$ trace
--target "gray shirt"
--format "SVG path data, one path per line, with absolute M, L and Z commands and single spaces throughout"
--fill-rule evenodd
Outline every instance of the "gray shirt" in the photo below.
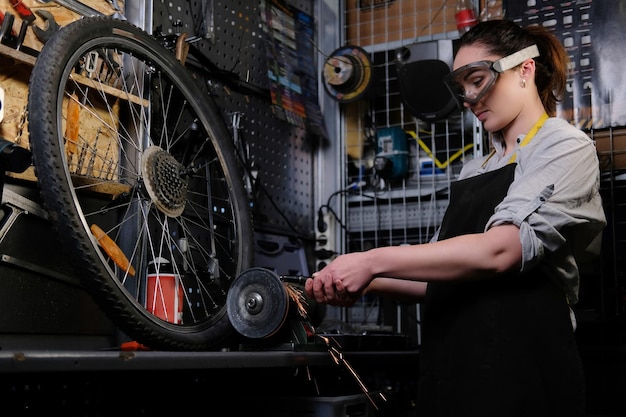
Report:
M 496 208 L 485 229 L 502 224 L 514 224 L 519 227 L 522 247 L 522 260 L 521 273 L 537 266 L 544 269 L 563 289 L 571 306 L 578 301 L 579 283 L 579 272 L 577 261 L 590 254 L 598 254 L 601 234 L 606 222 L 599 191 L 600 181 L 599 163 L 593 141 L 584 133 L 564 120 L 550 117 L 526 146 L 519 147 L 524 135 L 519 136 L 515 150 L 517 166 L 514 179 L 505 198 Z M 502 138 L 494 133 L 493 138 L 494 155 L 466 161 L 458 179 L 470 177 L 500 168 L 509 163 L 512 154 L 503 155 L 504 148 Z

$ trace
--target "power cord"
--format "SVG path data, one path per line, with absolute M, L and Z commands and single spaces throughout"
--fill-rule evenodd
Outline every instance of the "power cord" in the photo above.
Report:
M 335 220 L 340 226 L 343 230 L 347 232 L 347 228 L 345 224 L 341 220 L 341 219 L 331 206 L 331 200 L 338 195 L 343 194 L 350 194 L 362 189 L 367 183 L 364 180 L 352 183 L 345 188 L 334 192 L 329 196 L 326 203 L 319 207 L 317 214 L 317 229 L 319 233 L 323 233 L 328 230 L 328 226 L 324 220 L 324 209 L 333 216 Z

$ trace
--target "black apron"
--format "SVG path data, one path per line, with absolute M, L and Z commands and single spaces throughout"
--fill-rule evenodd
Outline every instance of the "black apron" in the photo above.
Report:
M 514 273 L 483 280 L 429 283 L 422 307 L 422 331 L 423 341 L 420 351 L 420 373 L 417 409 L 420 417 L 537 417 L 580 416 L 584 414 L 585 399 L 583 370 L 574 336 L 565 294 L 538 268 L 523 274 Z M 442 222 L 439 240 L 465 234 L 482 232 L 496 205 L 503 200 L 514 177 L 515 164 L 509 164 L 503 168 L 452 183 L 450 193 L 450 203 Z

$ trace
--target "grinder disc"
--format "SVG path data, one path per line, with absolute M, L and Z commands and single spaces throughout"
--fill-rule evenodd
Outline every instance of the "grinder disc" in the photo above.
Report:
M 228 315 L 232 325 L 241 335 L 250 338 L 267 338 L 276 333 L 282 326 L 288 314 L 289 296 L 279 277 L 271 271 L 263 268 L 250 268 L 242 273 L 236 278 L 228 291 L 226 303 Z
M 336 49 L 325 62 L 322 73 L 324 81 L 324 86 L 328 94 L 338 101 L 344 103 L 352 102 L 364 96 L 368 90 L 372 80 L 372 71 L 371 64 L 368 53 L 358 46 L 351 45 Z

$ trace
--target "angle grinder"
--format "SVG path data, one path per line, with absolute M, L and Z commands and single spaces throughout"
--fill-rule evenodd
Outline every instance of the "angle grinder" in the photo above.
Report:
M 228 315 L 231 323 L 237 332 L 243 336 L 252 339 L 267 339 L 276 335 L 285 327 L 287 322 L 291 322 L 291 328 L 297 326 L 299 331 L 291 333 L 300 342 L 305 342 L 302 331 L 307 327 L 313 328 L 320 320 L 320 314 L 313 300 L 306 298 L 303 287 L 308 277 L 286 275 L 280 276 L 269 269 L 258 267 L 253 267 L 243 272 L 236 277 L 228 291 L 226 303 Z

